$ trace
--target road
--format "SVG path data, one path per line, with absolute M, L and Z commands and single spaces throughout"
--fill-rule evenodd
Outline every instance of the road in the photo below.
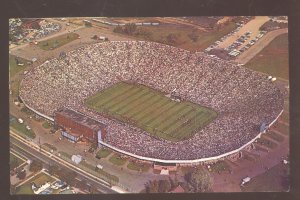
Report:
M 49 163 L 54 164 L 64 169 L 75 171 L 77 174 L 77 178 L 81 180 L 82 180 L 86 179 L 89 183 L 94 185 L 97 189 L 103 193 L 116 193 L 115 191 L 110 188 L 110 186 L 108 186 L 95 180 L 89 176 L 88 176 L 73 168 L 68 167 L 61 162 L 57 160 L 52 157 L 47 156 L 44 154 L 35 149 L 28 146 L 21 142 L 11 135 L 10 140 L 11 144 L 11 148 L 12 148 L 19 153 L 30 159 L 38 159 L 45 163 Z

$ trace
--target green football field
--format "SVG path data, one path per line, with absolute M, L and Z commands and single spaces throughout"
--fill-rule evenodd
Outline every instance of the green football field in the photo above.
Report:
M 176 102 L 167 97 L 160 92 L 143 85 L 131 84 L 123 82 L 120 82 L 88 98 L 85 102 L 86 106 L 97 111 L 98 112 L 120 120 L 120 121 L 129 123 L 144 130 L 154 136 L 157 137 L 172 141 L 178 141 L 186 139 L 192 136 L 197 130 L 201 129 L 212 121 L 217 115 L 217 113 L 211 109 L 186 101 Z

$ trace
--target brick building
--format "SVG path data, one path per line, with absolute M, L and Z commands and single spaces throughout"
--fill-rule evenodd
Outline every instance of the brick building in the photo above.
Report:
M 106 136 L 106 126 L 103 124 L 97 121 L 68 108 L 62 108 L 55 113 L 55 126 L 61 129 L 61 135 L 66 138 L 73 142 L 77 142 L 78 141 L 82 138 L 86 139 L 93 143 L 99 143 L 99 141 L 101 141 L 105 140 Z

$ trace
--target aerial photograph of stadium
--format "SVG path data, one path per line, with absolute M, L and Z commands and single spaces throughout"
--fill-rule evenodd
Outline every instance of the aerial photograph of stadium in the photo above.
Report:
M 290 188 L 289 177 L 289 83 L 288 16 L 187 16 L 183 17 L 82 17 L 56 18 L 9 18 L 9 59 L 10 195 L 66 194 L 156 193 L 251 192 L 288 192 Z

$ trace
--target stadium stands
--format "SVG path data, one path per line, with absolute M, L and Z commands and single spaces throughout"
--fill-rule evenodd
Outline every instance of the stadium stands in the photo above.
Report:
M 92 117 L 107 125 L 107 136 L 106 143 L 128 152 L 142 156 L 169 160 L 196 159 L 217 156 L 236 149 L 242 146 L 257 136 L 262 122 L 270 123 L 276 118 L 283 108 L 283 97 L 279 89 L 263 75 L 239 66 L 235 63 L 211 57 L 204 53 L 194 53 L 181 49 L 157 43 L 141 41 L 114 41 L 85 46 L 67 53 L 64 58 L 56 58 L 33 69 L 27 73 L 20 86 L 20 96 L 27 105 L 39 112 L 51 117 L 60 108 L 66 106 Z M 143 84 L 163 92 L 169 93 L 176 88 L 176 95 L 182 98 L 213 109 L 218 112 L 218 117 L 191 138 L 177 142 L 172 142 L 151 137 L 148 133 L 136 127 L 103 116 L 93 110 L 87 108 L 84 104 L 84 100 L 96 93 L 121 81 L 127 81 Z

